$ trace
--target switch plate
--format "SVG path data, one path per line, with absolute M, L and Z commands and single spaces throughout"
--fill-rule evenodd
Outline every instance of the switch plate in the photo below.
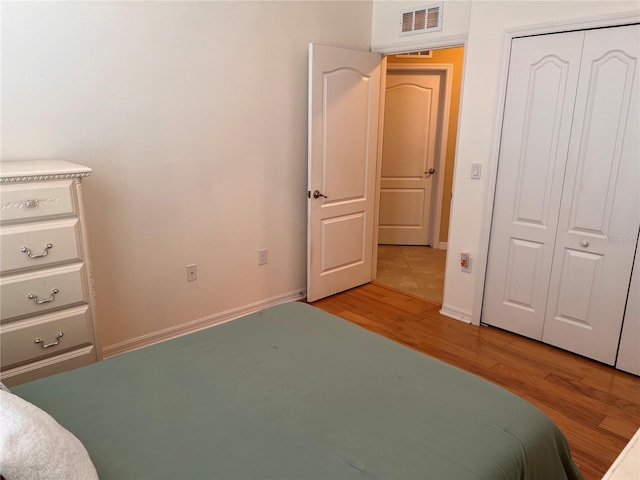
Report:
M 471 179 L 480 179 L 481 177 L 481 169 L 482 165 L 479 163 L 472 163 L 471 166 Z
M 186 266 L 186 278 L 188 282 L 197 280 L 197 267 L 195 264 L 191 264 Z

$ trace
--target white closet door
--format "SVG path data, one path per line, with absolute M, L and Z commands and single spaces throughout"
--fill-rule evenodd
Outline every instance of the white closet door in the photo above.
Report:
M 586 31 L 571 139 L 567 163 L 543 337 L 543 341 L 612 365 L 615 359 L 630 279 L 640 219 L 640 192 L 639 104 L 638 87 L 640 47 L 640 26 L 630 26 Z
M 563 179 L 569 140 L 584 32 L 573 32 L 553 35 L 513 39 L 506 98 L 496 191 L 482 315 L 483 322 L 540 340 L 542 335 Z
M 640 376 L 640 250 L 637 243 L 636 248 L 635 259 L 625 314 L 616 364 L 616 368 L 632 373 L 636 375 Z

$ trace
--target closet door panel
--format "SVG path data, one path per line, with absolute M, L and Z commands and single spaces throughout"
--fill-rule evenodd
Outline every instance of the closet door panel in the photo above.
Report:
M 616 368 L 632 373 L 640 376 L 640 273 L 640 251 L 637 244 L 631 283 L 628 298 L 616 364 Z
M 614 364 L 618 344 L 640 222 L 640 166 L 638 92 L 640 29 L 637 25 L 587 31 L 585 38 L 571 139 L 568 155 L 543 337 L 543 341 L 609 364 Z M 576 316 L 568 312 L 580 312 Z
M 584 36 L 582 31 L 561 34 L 513 39 L 506 97 L 495 200 L 482 317 L 482 321 L 532 338 L 541 339 L 542 334 L 564 172 L 580 64 L 580 57 Z

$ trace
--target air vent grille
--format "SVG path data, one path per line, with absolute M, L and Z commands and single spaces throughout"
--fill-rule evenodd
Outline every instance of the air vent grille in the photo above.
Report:
M 428 9 L 428 15 L 426 28 L 429 29 L 441 28 L 440 22 L 441 18 L 441 6 Z
M 442 28 L 442 15 L 443 1 L 429 5 L 409 10 L 403 10 L 401 13 L 401 31 L 400 35 L 410 35 L 435 31 L 440 31 Z
M 403 33 L 408 32 L 412 32 L 413 30 L 413 26 L 414 12 L 412 11 L 410 12 L 406 12 L 402 14 L 402 31 Z
M 426 28 L 426 24 L 427 14 L 426 10 L 422 9 L 423 10 L 419 10 L 415 11 L 414 16 L 414 30 L 421 30 Z

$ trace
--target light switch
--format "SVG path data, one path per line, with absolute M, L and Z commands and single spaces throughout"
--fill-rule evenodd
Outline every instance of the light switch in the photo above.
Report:
M 471 168 L 471 179 L 480 179 L 481 177 L 481 164 L 479 163 L 472 163 Z

